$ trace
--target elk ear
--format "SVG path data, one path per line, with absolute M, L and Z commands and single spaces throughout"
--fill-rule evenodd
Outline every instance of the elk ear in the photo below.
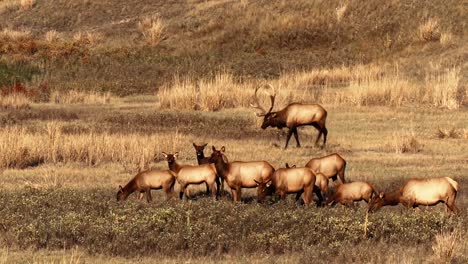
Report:
M 212 146 L 212 151 L 215 152 L 216 150 L 215 146 Z
M 121 185 L 119 185 L 119 191 L 123 191 L 123 189 Z
M 285 163 L 285 167 L 287 168 L 291 168 L 290 167 L 288 163 Z
M 380 198 L 383 198 L 384 197 L 384 193 L 382 191 L 379 195 Z
M 204 149 L 208 144 L 209 143 L 207 143 L 206 143 L 202 145 Z
M 178 158 L 179 152 L 175 152 L 173 156 L 175 157 L 173 158 Z
M 266 185 L 267 188 L 271 186 L 272 182 L 270 179 L 269 183 L 268 181 Z
M 271 117 L 276 118 L 277 117 L 277 113 L 273 113 L 271 116 Z
M 225 147 L 223 145 L 221 148 L 221 152 L 225 152 Z
M 254 179 L 254 181 L 257 185 L 258 187 L 261 183 L 262 182 L 258 182 L 258 181 Z
M 193 145 L 196 149 L 197 145 L 194 143 L 193 144 Z

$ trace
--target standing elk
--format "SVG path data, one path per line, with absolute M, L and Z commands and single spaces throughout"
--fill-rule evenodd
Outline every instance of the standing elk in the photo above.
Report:
M 315 181 L 315 185 L 320 191 L 323 198 L 327 197 L 328 195 L 329 183 L 328 185 L 329 179 L 329 178 L 323 174 L 319 172 L 320 173 L 315 173 L 316 180 Z M 286 168 L 294 168 L 297 166 L 295 165 L 289 166 L 288 162 L 287 164 L 286 162 Z
M 417 208 L 419 205 L 432 206 L 442 202 L 446 204 L 446 211 L 450 210 L 452 213 L 457 213 L 458 209 L 455 205 L 455 201 L 458 190 L 458 183 L 449 177 L 438 177 L 440 178 L 420 179 L 413 179 L 409 180 L 402 186 L 396 190 L 386 193 L 382 192 L 371 202 L 370 211 L 377 211 L 383 206 L 393 206 L 401 204 L 409 208 Z
M 346 162 L 338 153 L 334 153 L 323 157 L 311 159 L 305 166 L 308 167 L 316 173 L 321 173 L 329 178 L 333 178 L 333 181 L 337 180 L 338 175 L 342 183 L 345 183 L 345 176 Z
M 246 162 L 240 161 L 228 162 L 224 154 L 225 150 L 224 145 L 219 151 L 213 146 L 212 148 L 213 152 L 210 158 L 210 162 L 214 162 L 218 175 L 222 176 L 230 188 L 232 193 L 233 199 L 236 202 L 241 200 L 241 188 L 254 188 L 259 186 L 259 183 L 264 183 L 269 182 L 274 171 L 272 165 L 265 161 L 254 161 Z M 262 198 L 262 195 L 259 189 L 257 189 L 258 198 L 259 202 Z
M 216 170 L 213 164 L 203 164 L 198 166 L 186 165 L 181 165 L 175 160 L 178 156 L 178 152 L 172 154 L 168 154 L 162 151 L 162 154 L 167 161 L 170 170 L 175 173 L 176 179 L 180 185 L 180 191 L 179 196 L 182 200 L 185 192 L 186 187 L 190 184 L 195 184 L 206 183 L 211 191 L 212 197 L 216 198 L 215 182 L 216 178 Z
M 129 195 L 135 191 L 140 192 L 139 199 L 143 199 L 143 195 L 145 192 L 148 204 L 152 199 L 151 192 L 152 189 L 163 189 L 166 194 L 166 198 L 169 200 L 172 195 L 173 189 L 175 182 L 175 173 L 169 170 L 148 170 L 139 173 L 132 179 L 123 187 L 119 184 L 119 190 L 117 193 L 117 201 L 122 201 L 126 200 Z
M 343 205 L 354 205 L 354 202 L 365 200 L 368 205 L 368 210 L 369 210 L 372 199 L 377 196 L 377 192 L 375 188 L 372 184 L 365 182 L 353 182 L 351 183 L 345 183 L 338 186 L 335 193 L 331 196 L 327 200 L 326 204 L 331 206 L 335 204 L 335 203 L 339 203 Z
M 298 147 L 300 147 L 300 145 L 297 127 L 310 125 L 316 128 L 319 132 L 314 145 L 317 145 L 322 133 L 324 137 L 323 142 L 324 147 L 326 144 L 328 131 L 326 125 L 327 112 L 321 105 L 313 104 L 291 103 L 281 110 L 272 112 L 274 106 L 276 95 L 270 95 L 271 105 L 268 111 L 260 105 L 257 93 L 259 88 L 257 87 L 255 90 L 254 100 L 255 98 L 255 104 L 251 104 L 251 107 L 258 109 L 262 111 L 256 115 L 264 118 L 261 128 L 265 129 L 270 126 L 280 129 L 286 127 L 289 129 L 287 135 L 286 143 L 284 148 L 286 149 L 293 133 Z
M 319 200 L 317 205 L 321 205 L 323 199 L 319 189 L 315 186 L 316 178 L 315 174 L 308 168 L 303 167 L 301 168 L 292 167 L 288 168 L 281 168 L 275 171 L 270 181 L 261 183 L 262 182 L 257 182 L 259 191 L 263 197 L 274 193 L 278 195 L 283 199 L 285 199 L 287 194 L 296 193 L 296 199 L 297 201 L 301 196 L 305 205 L 309 205 L 312 201 L 312 192 L 315 192 Z
M 210 163 L 209 160 L 209 158 L 204 156 L 204 150 L 207 145 L 207 143 L 206 143 L 202 145 L 196 145 L 194 142 L 193 145 L 195 149 L 198 163 L 198 165 L 206 164 Z M 222 177 L 218 176 L 216 177 L 217 195 L 219 196 L 224 188 L 224 181 Z M 207 194 L 209 189 L 208 185 L 206 185 L 207 189 Z

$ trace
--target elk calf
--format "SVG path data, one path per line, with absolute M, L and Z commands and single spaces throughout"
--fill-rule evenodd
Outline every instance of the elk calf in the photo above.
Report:
M 170 198 L 172 194 L 175 181 L 175 173 L 169 170 L 147 170 L 139 173 L 135 176 L 123 187 L 119 184 L 119 190 L 117 193 L 117 201 L 122 201 L 126 200 L 128 196 L 135 191 L 140 192 L 139 200 L 144 196 L 141 194 L 146 193 L 147 202 L 150 202 L 152 200 L 151 191 L 153 189 L 163 189 L 166 194 L 167 199 L 171 199 Z
M 334 153 L 323 157 L 311 159 L 305 166 L 313 170 L 315 174 L 321 173 L 327 177 L 332 179 L 335 181 L 338 175 L 342 183 L 345 183 L 345 176 L 346 162 L 338 153 Z
M 272 112 L 274 105 L 276 95 L 270 95 L 271 105 L 268 111 L 261 107 L 257 96 L 258 88 L 256 88 L 254 97 L 255 101 L 255 104 L 251 104 L 251 107 L 258 109 L 262 111 L 256 115 L 264 118 L 261 128 L 265 129 L 268 127 L 275 127 L 279 129 L 286 127 L 289 129 L 287 135 L 286 143 L 284 148 L 287 148 L 290 139 L 293 133 L 297 144 L 297 148 L 301 146 L 299 140 L 297 128 L 303 126 L 307 126 L 309 125 L 315 127 L 319 133 L 315 141 L 316 146 L 323 133 L 323 146 L 327 145 L 326 144 L 328 132 L 326 125 L 327 112 L 321 105 L 313 104 L 291 103 L 284 108 L 278 111 Z
M 176 180 L 177 180 L 181 187 L 179 195 L 180 199 L 182 199 L 185 192 L 186 187 L 190 184 L 195 184 L 206 183 L 211 191 L 213 198 L 216 198 L 215 182 L 216 178 L 216 170 L 213 164 L 205 164 L 197 166 L 187 165 L 181 165 L 176 162 L 176 158 L 178 157 L 178 152 L 172 154 L 168 154 L 162 151 L 162 155 L 163 155 L 167 161 L 170 170 L 175 173 Z
M 400 204 L 400 203 L 409 208 L 411 207 L 415 208 L 420 205 L 431 206 L 441 203 L 445 203 L 447 209 L 454 213 L 458 213 L 458 209 L 455 205 L 455 201 L 458 190 L 458 183 L 449 177 L 438 177 L 440 178 L 418 179 L 412 179 L 408 181 L 396 190 L 386 193 L 382 192 L 373 200 L 370 206 L 370 211 L 376 211 L 383 206 L 392 206 Z
M 335 203 L 339 203 L 345 205 L 353 205 L 355 202 L 363 200 L 370 205 L 370 201 L 378 194 L 375 189 L 370 183 L 364 182 L 353 182 L 351 183 L 347 183 L 339 185 L 336 190 L 335 194 L 329 197 L 326 203 L 328 205 L 334 205 Z

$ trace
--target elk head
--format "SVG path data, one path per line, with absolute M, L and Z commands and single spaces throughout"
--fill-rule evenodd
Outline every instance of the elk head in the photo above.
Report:
M 118 191 L 116 196 L 117 200 L 118 201 L 122 201 L 126 199 L 124 198 L 126 198 L 124 194 L 123 188 L 120 184 L 119 187 L 119 191 Z
M 383 205 L 385 196 L 385 194 L 384 192 L 380 192 L 378 196 L 374 196 L 369 203 L 368 207 L 368 211 L 371 212 L 379 210 Z
M 175 166 L 175 161 L 178 156 L 178 152 L 176 152 L 173 154 L 168 154 L 164 152 L 162 152 L 162 154 L 168 163 L 170 169 L 173 170 Z
M 292 165 L 291 167 L 288 163 L 285 163 L 285 168 L 296 168 L 296 165 Z
M 260 104 L 259 101 L 257 94 L 259 88 L 258 86 L 255 90 L 254 97 L 255 103 L 250 105 L 252 107 L 256 109 L 260 110 L 260 112 L 255 114 L 259 117 L 264 117 L 263 123 L 262 124 L 260 128 L 265 129 L 270 126 L 275 127 L 282 128 L 283 126 L 278 118 L 278 112 L 272 112 L 273 107 L 275 102 L 276 94 L 271 95 L 270 93 L 269 95 L 271 103 L 271 105 L 267 112 Z M 273 88 L 270 84 L 269 86 L 273 89 Z
M 256 180 L 254 180 L 257 185 L 258 191 L 259 195 L 260 193 L 260 197 L 262 200 L 265 196 L 269 195 L 272 195 L 274 192 L 275 191 L 271 180 L 270 180 L 266 182 L 260 182 Z
M 204 149 L 207 145 L 209 143 L 206 143 L 202 145 L 199 145 L 201 146 L 195 144 L 194 142 L 193 145 L 196 151 L 197 158 L 199 159 L 203 159 L 204 157 Z
M 213 151 L 209 159 L 210 164 L 211 163 L 215 163 L 222 162 L 227 163 L 227 160 L 224 154 L 223 153 L 225 152 L 225 148 L 223 145 L 220 150 L 216 150 L 215 146 L 212 146 L 212 151 Z

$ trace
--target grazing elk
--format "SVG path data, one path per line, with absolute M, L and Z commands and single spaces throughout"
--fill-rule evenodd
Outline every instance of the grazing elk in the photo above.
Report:
M 323 157 L 311 159 L 305 166 L 313 170 L 315 174 L 321 173 L 329 178 L 333 178 L 333 181 L 337 180 L 338 175 L 342 183 L 345 183 L 345 176 L 346 162 L 338 153 L 334 153 Z
M 319 189 L 315 186 L 316 176 L 310 169 L 305 167 L 299 168 L 294 167 L 290 168 L 281 168 L 275 171 L 272 176 L 270 181 L 266 182 L 257 182 L 259 191 L 263 197 L 274 193 L 278 195 L 284 200 L 287 194 L 296 193 L 296 199 L 297 201 L 301 196 L 305 205 L 309 205 L 312 201 L 312 192 L 315 192 L 319 200 L 317 205 L 321 205 L 323 199 Z
M 408 181 L 402 186 L 396 190 L 387 193 L 381 192 L 377 197 L 373 199 L 370 205 L 370 211 L 376 211 L 383 206 L 393 206 L 401 204 L 409 208 L 411 207 L 415 208 L 420 205 L 431 206 L 435 205 L 441 202 L 446 204 L 446 211 L 450 210 L 452 213 L 457 213 L 458 209 L 455 205 L 455 201 L 458 190 L 458 183 L 449 177 L 438 177 L 440 178 L 418 179 L 412 179 Z
M 126 200 L 129 195 L 135 191 L 140 192 L 139 198 L 140 200 L 143 198 L 143 194 L 146 193 L 147 202 L 150 202 L 152 200 L 151 191 L 153 189 L 163 189 L 166 194 L 166 198 L 169 199 L 172 195 L 173 189 L 175 182 L 175 173 L 169 170 L 147 170 L 139 173 L 135 176 L 123 187 L 119 184 L 119 190 L 117 193 L 117 201 L 122 201 Z
M 202 145 L 196 145 L 194 142 L 193 145 L 195 149 L 197 157 L 198 164 L 200 165 L 209 163 L 209 158 L 204 156 L 204 150 L 207 145 L 207 143 L 206 143 Z M 216 178 L 217 193 L 218 197 L 220 195 L 222 190 L 224 190 L 224 181 L 222 177 L 218 176 Z M 207 189 L 207 194 L 208 192 L 208 185 L 206 185 Z
M 377 194 L 376 190 L 371 183 L 363 182 L 353 182 L 351 183 L 345 183 L 338 186 L 335 193 L 329 197 L 326 203 L 328 205 L 334 205 L 335 203 L 339 203 L 343 205 L 354 205 L 354 202 L 365 200 L 368 204 L 368 208 L 370 208 L 370 203 Z
M 328 190 L 329 186 L 328 184 L 329 180 L 328 177 L 321 173 L 316 173 L 315 176 L 316 176 L 315 185 L 320 191 L 323 198 L 327 197 L 328 195 Z M 297 166 L 295 165 L 289 166 L 288 162 L 287 164 L 286 162 L 286 168 L 294 168 Z
M 269 182 L 274 171 L 274 169 L 267 161 L 256 161 L 244 162 L 242 161 L 228 162 L 224 154 L 225 150 L 224 145 L 219 151 L 213 146 L 212 148 L 213 152 L 209 161 L 214 163 L 218 174 L 223 177 L 229 187 L 230 187 L 234 201 L 241 201 L 241 188 L 254 188 L 258 186 L 258 183 L 264 183 Z M 257 190 L 259 202 L 262 198 L 262 196 L 259 189 Z
M 291 103 L 281 110 L 272 112 L 274 106 L 276 94 L 274 95 L 270 95 L 271 105 L 267 112 L 260 104 L 257 95 L 258 87 L 255 90 L 255 104 L 251 104 L 251 107 L 258 109 L 262 111 L 256 115 L 264 118 L 261 128 L 265 129 L 270 126 L 280 129 L 286 127 L 289 129 L 287 135 L 286 143 L 284 148 L 286 149 L 293 133 L 298 147 L 300 147 L 298 132 L 297 127 L 310 125 L 316 128 L 319 132 L 314 145 L 317 145 L 322 133 L 324 137 L 323 142 L 323 146 L 325 146 L 328 132 L 326 125 L 327 111 L 321 106 L 317 104 L 313 104 Z
M 190 184 L 195 184 L 206 183 L 211 191 L 212 197 L 216 198 L 215 182 L 216 178 L 216 170 L 213 164 L 203 164 L 198 166 L 186 165 L 181 165 L 175 160 L 178 156 L 178 152 L 172 154 L 168 154 L 162 151 L 162 154 L 168 163 L 169 169 L 175 173 L 176 179 L 180 185 L 180 191 L 179 195 L 180 199 L 183 199 L 183 195 L 185 192 L 186 187 Z

